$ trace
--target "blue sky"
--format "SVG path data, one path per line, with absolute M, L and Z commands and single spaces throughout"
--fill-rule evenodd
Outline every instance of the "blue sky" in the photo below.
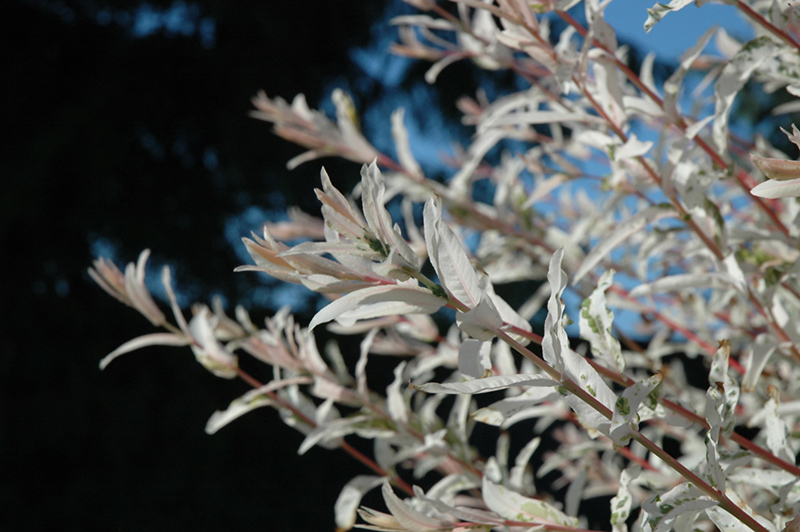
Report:
M 740 40 L 753 38 L 753 32 L 749 25 L 743 21 L 736 8 L 730 5 L 707 4 L 699 8 L 694 5 L 690 5 L 675 13 L 668 14 L 646 34 L 643 27 L 647 17 L 647 9 L 655 4 L 655 0 L 613 0 L 605 10 L 605 17 L 611 26 L 615 28 L 619 39 L 630 43 L 640 49 L 655 51 L 658 59 L 674 62 L 679 60 L 682 53 L 695 44 L 698 38 L 709 28 L 715 25 L 725 28 L 731 35 Z

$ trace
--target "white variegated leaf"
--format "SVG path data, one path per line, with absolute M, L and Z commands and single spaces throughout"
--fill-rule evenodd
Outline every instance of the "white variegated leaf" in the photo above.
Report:
M 545 501 L 537 499 L 531 499 L 493 482 L 484 475 L 482 490 L 483 499 L 487 507 L 505 519 L 520 522 L 528 523 L 532 525 L 541 524 L 557 525 L 567 527 L 578 527 L 578 520 L 565 514 Z
M 593 354 L 621 372 L 625 369 L 625 362 L 619 341 L 612 335 L 613 312 L 608 308 L 604 292 L 612 285 L 614 270 L 609 270 L 601 276 L 597 287 L 581 306 L 579 325 L 581 337 L 590 342 Z
M 465 394 L 472 394 L 485 393 L 505 389 L 512 386 L 555 386 L 559 384 L 551 379 L 537 376 L 517 374 L 518 375 L 501 375 L 488 377 L 464 382 L 454 383 L 428 383 L 420 385 L 414 385 L 415 389 L 428 393 Z
M 642 504 L 642 532 L 666 532 L 674 530 L 673 526 L 676 519 L 681 516 L 688 514 L 690 525 L 699 512 L 718 504 L 697 487 L 687 482 L 683 482 L 665 493 L 658 495 L 649 501 Z
M 610 523 L 612 526 L 612 532 L 628 532 L 628 528 L 626 522 L 630 513 L 633 501 L 633 495 L 629 488 L 630 482 L 638 476 L 640 471 L 640 466 L 632 466 L 623 470 L 620 476 L 618 491 L 611 501 L 611 514 Z
M 662 374 L 656 374 L 646 379 L 635 383 L 622 392 L 615 404 L 611 427 L 610 437 L 618 445 L 624 445 L 633 432 L 638 430 L 639 417 L 638 412 L 641 405 L 662 381 Z
M 651 8 L 647 9 L 648 17 L 644 25 L 645 32 L 649 32 L 656 23 L 658 22 L 668 13 L 679 10 L 688 5 L 694 3 L 694 0 L 672 0 L 669 4 L 657 3 Z
M 308 327 L 312 329 L 321 324 L 334 320 L 345 326 L 351 326 L 358 320 L 394 315 L 411 314 L 417 313 L 430 314 L 436 311 L 444 305 L 445 301 L 428 290 L 414 285 L 398 283 L 391 285 L 381 285 L 362 289 L 345 295 L 331 303 L 316 314 Z
M 450 295 L 464 305 L 471 309 L 477 306 L 484 292 L 480 287 L 479 278 L 464 249 L 453 232 L 442 220 L 441 203 L 431 198 L 425 205 L 424 212 L 424 230 L 426 243 L 430 260 L 439 278 L 440 283 Z

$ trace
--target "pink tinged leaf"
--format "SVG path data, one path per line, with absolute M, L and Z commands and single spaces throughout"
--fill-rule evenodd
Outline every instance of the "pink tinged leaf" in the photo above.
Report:
M 100 257 L 93 261 L 93 267 L 88 268 L 88 273 L 93 280 L 105 291 L 110 295 L 119 301 L 130 306 L 130 301 L 125 291 L 125 280 L 124 276 L 113 262 L 104 257 Z
M 786 181 L 800 178 L 800 161 L 793 161 L 781 159 L 769 158 L 765 158 L 754 154 L 749 154 L 753 163 L 768 179 L 780 181 Z
M 479 304 L 466 313 L 458 312 L 456 316 L 456 320 L 459 328 L 474 338 L 485 342 L 491 340 L 499 329 L 503 326 L 503 320 L 493 303 L 490 297 L 484 294 L 481 298 Z
M 420 313 L 425 314 L 432 314 L 444 305 L 445 301 L 428 290 L 416 286 L 398 284 L 375 286 L 349 293 L 331 303 L 316 314 L 309 325 L 310 329 L 333 320 L 345 326 L 352 326 L 357 320 L 374 318 L 393 315 L 412 314 Z
M 381 173 L 375 161 L 368 165 L 363 166 L 361 171 L 362 181 L 362 200 L 364 213 L 369 226 L 384 246 L 387 252 L 394 252 L 394 258 L 395 264 L 418 271 L 420 266 L 419 258 L 400 234 L 398 226 L 393 225 L 392 219 L 385 207 L 385 187 Z
M 307 377 L 298 377 L 294 378 L 277 380 L 248 392 L 231 402 L 228 408 L 222 411 L 218 410 L 209 418 L 205 428 L 205 432 L 210 435 L 215 433 L 223 427 L 248 412 L 264 406 L 272 406 L 274 402 L 267 394 L 286 386 L 298 384 L 307 384 L 311 382 L 311 379 Z
M 402 527 L 398 524 L 396 519 L 392 515 L 381 512 L 366 507 L 362 507 L 358 509 L 358 515 L 370 525 L 359 524 L 357 528 L 382 532 L 397 532 L 402 530 Z
M 450 530 L 454 527 L 454 523 L 440 519 L 428 516 L 416 510 L 407 504 L 395 495 L 389 483 L 385 482 L 382 489 L 383 497 L 388 509 L 402 527 L 409 532 L 429 532 L 437 530 Z
M 146 263 L 150 254 L 150 249 L 145 249 L 140 255 L 136 264 L 129 263 L 125 270 L 125 289 L 132 305 L 150 321 L 154 325 L 158 326 L 164 323 L 165 317 L 152 298 L 149 291 L 146 286 L 145 279 Z
M 781 127 L 781 131 L 786 134 L 790 141 L 794 144 L 800 149 L 800 130 L 792 123 L 792 132 L 791 134 Z M 797 96 L 796 91 L 795 91 L 794 95 Z M 791 90 L 788 92 L 792 92 Z
M 194 316 L 189 324 L 189 331 L 199 345 L 192 345 L 192 349 L 198 362 L 215 375 L 219 377 L 231 379 L 236 377 L 237 359 L 233 354 L 220 344 L 215 335 L 210 320 L 210 310 L 204 306 L 199 313 Z
M 323 167 L 320 172 L 321 181 L 323 188 L 321 192 L 317 190 L 317 195 L 321 202 L 342 217 L 341 219 L 347 221 L 348 232 L 352 232 L 356 235 L 366 227 L 366 223 L 363 218 L 352 206 L 345 196 L 337 189 L 332 184 L 330 178 Z
M 785 181 L 768 180 L 756 186 L 750 191 L 752 195 L 769 199 L 776 199 L 790 197 L 796 197 L 800 196 L 800 178 L 791 180 Z
M 578 519 L 569 516 L 542 500 L 532 499 L 519 494 L 501 485 L 496 484 L 484 476 L 482 490 L 483 499 L 488 508 L 507 520 L 536 524 L 542 524 L 557 525 L 565 527 L 575 527 L 579 525 Z
M 340 89 L 335 89 L 332 94 L 331 98 L 336 109 L 337 125 L 344 144 L 344 149 L 341 156 L 357 162 L 365 163 L 377 157 L 379 154 L 369 143 L 361 133 L 358 126 L 358 118 L 352 98 L 344 91 Z
M 442 220 L 441 204 L 433 198 L 426 202 L 424 210 L 424 232 L 430 260 L 445 290 L 460 303 L 470 308 L 474 308 L 480 302 L 483 291 L 480 287 L 479 278 L 464 249 L 453 232 Z
M 334 507 L 337 530 L 343 531 L 350 530 L 355 524 L 358 508 L 364 495 L 381 484 L 384 480 L 382 477 L 367 475 L 360 475 L 353 478 L 344 486 L 337 499 Z
M 183 314 L 177 302 L 176 296 L 172 287 L 170 267 L 164 266 L 162 269 L 162 284 L 165 290 L 166 297 L 169 302 L 177 323 L 180 329 L 188 338 L 192 337 L 187 323 Z
M 112 361 L 116 358 L 122 355 L 141 348 L 155 345 L 172 346 L 184 346 L 189 344 L 189 340 L 184 336 L 171 333 L 154 333 L 141 336 L 128 341 L 109 354 L 100 361 L 100 369 L 103 370 Z

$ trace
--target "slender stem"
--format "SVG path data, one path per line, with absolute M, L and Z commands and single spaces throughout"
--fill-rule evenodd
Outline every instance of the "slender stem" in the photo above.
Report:
M 740 10 L 747 16 L 766 29 L 784 41 L 789 45 L 799 50 L 800 50 L 800 45 L 789 35 L 775 26 L 761 15 L 755 11 L 747 4 L 741 0 L 735 0 L 735 3 Z
M 767 532 L 767 529 L 760 524 L 755 518 L 734 503 L 723 493 L 717 490 L 696 474 L 670 455 L 660 447 L 639 432 L 633 432 L 633 438 L 671 467 L 691 483 L 695 485 L 710 497 L 718 502 L 719 506 L 731 514 L 748 527 L 757 532 Z

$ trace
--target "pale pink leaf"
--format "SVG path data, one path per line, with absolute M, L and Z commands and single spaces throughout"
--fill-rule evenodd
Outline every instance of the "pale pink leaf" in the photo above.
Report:
M 141 348 L 155 345 L 174 346 L 184 346 L 190 343 L 186 337 L 181 335 L 170 333 L 152 333 L 135 338 L 125 343 L 110 353 L 100 361 L 100 370 L 105 369 L 109 363 L 119 356 Z
M 287 386 L 299 384 L 307 384 L 311 382 L 310 377 L 297 377 L 293 378 L 273 381 L 265 385 L 250 391 L 238 398 L 232 401 L 228 407 L 224 410 L 214 412 L 206 424 L 205 431 L 208 434 L 213 434 L 234 420 L 251 411 L 264 406 L 272 406 L 275 402 L 266 394 Z
M 761 183 L 755 187 L 750 191 L 752 195 L 769 199 L 774 199 L 790 197 L 796 197 L 800 196 L 800 178 L 786 181 L 770 180 Z
M 385 502 L 390 512 L 404 529 L 410 532 L 429 532 L 437 530 L 450 530 L 455 527 L 453 523 L 440 519 L 428 516 L 412 508 L 398 497 L 394 493 L 388 482 L 383 485 L 382 491 Z
M 355 524 L 358 508 L 364 495 L 371 490 L 379 485 L 383 482 L 383 478 L 371 475 L 360 475 L 351 479 L 342 489 L 334 505 L 336 528 L 342 531 L 350 530 Z

